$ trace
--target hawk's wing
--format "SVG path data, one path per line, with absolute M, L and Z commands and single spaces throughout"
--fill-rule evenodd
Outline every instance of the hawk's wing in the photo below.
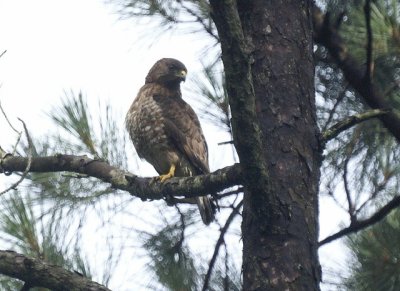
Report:
M 183 99 L 166 96 L 153 96 L 154 100 L 159 104 L 162 109 L 162 113 L 164 120 L 165 131 L 167 135 L 180 152 L 183 153 L 187 160 L 193 165 L 196 170 L 197 174 L 209 173 L 208 154 L 208 148 L 197 116 L 194 111 Z

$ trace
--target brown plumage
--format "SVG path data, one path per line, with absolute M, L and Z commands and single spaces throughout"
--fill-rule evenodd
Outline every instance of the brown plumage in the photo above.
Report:
M 197 116 L 193 110 L 182 98 L 180 87 L 180 82 L 185 80 L 187 69 L 180 61 L 169 58 L 165 58 L 156 62 L 150 70 L 146 78 L 145 84 L 139 91 L 126 116 L 126 126 L 139 157 L 143 158 L 153 165 L 159 174 L 162 181 L 174 176 L 189 176 L 209 173 L 208 154 L 207 145 Z M 203 221 L 207 226 L 214 218 L 215 208 L 210 197 L 202 196 L 195 198 Z

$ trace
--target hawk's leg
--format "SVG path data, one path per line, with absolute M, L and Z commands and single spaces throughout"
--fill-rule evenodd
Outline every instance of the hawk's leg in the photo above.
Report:
M 168 173 L 163 175 L 160 175 L 159 178 L 161 182 L 167 181 L 166 180 L 171 178 L 174 177 L 176 167 L 173 163 L 170 168 Z

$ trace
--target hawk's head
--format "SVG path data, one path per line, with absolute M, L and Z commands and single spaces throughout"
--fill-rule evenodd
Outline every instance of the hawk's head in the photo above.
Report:
M 146 83 L 157 83 L 169 86 L 177 86 L 181 81 L 185 81 L 187 72 L 187 70 L 183 63 L 175 59 L 171 58 L 164 58 L 157 61 L 150 70 L 146 78 Z

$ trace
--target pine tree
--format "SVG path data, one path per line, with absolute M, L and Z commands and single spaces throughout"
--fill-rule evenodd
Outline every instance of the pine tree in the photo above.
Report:
M 228 239 L 228 230 L 237 229 L 236 217 L 243 216 L 242 230 L 237 232 L 243 239 L 243 289 L 248 290 L 318 290 L 321 277 L 316 250 L 327 243 L 370 226 L 387 216 L 381 226 L 368 228 L 357 236 L 350 236 L 349 244 L 354 253 L 354 266 L 350 277 L 343 283 L 349 288 L 396 288 L 397 279 L 394 269 L 396 262 L 395 231 L 397 224 L 396 213 L 386 216 L 398 206 L 400 121 L 399 114 L 399 22 L 397 1 L 324 1 L 322 10 L 308 1 L 231 1 L 227 0 L 195 1 L 154 1 L 120 0 L 121 10 L 126 16 L 156 19 L 164 29 L 199 30 L 211 40 L 210 63 L 204 64 L 204 82 L 195 89 L 204 96 L 207 107 L 212 104 L 213 111 L 205 110 L 203 114 L 231 133 L 240 162 L 240 173 L 237 165 L 213 174 L 220 188 L 241 184 L 246 187 L 230 189 L 220 193 L 221 219 L 211 259 L 198 256 L 192 246 L 198 220 L 184 200 L 173 200 L 174 208 L 152 201 L 160 215 L 152 218 L 146 217 L 146 228 L 127 227 L 119 218 L 122 213 L 136 213 L 133 209 L 143 202 L 138 199 L 125 199 L 117 195 L 126 190 L 141 198 L 160 197 L 157 190 L 146 188 L 147 180 L 134 184 L 138 177 L 128 175 L 102 176 L 97 172 L 72 167 L 78 174 L 65 175 L 23 172 L 31 193 L 14 196 L 8 192 L 3 205 L 16 208 L 14 221 L 3 216 L 3 231 L 18 243 L 18 252 L 44 259 L 53 257 L 44 248 L 48 246 L 64 258 L 52 261 L 71 270 L 78 270 L 89 277 L 93 272 L 84 258 L 78 239 L 86 218 L 94 213 L 100 217 L 103 225 L 122 230 L 124 242 L 139 241 L 138 249 L 147 257 L 145 287 L 153 289 L 184 290 L 240 290 L 240 272 Z M 93 123 L 84 98 L 79 94 L 63 100 L 62 106 L 50 113 L 50 118 L 66 134 L 50 136 L 43 143 L 34 138 L 18 151 L 24 156 L 40 157 L 69 152 L 91 154 L 95 159 L 80 158 L 86 164 L 97 165 L 99 171 L 107 167 L 127 168 L 126 137 L 119 131 L 110 106 L 106 106 L 99 123 Z M 318 242 L 318 194 L 325 194 L 335 200 L 348 214 L 350 224 L 338 232 Z M 21 168 L 15 159 L 0 148 L 5 172 Z M 116 264 L 126 246 L 111 248 L 109 261 Z M 107 285 L 113 269 L 103 270 L 103 279 L 93 276 L 95 280 Z M 64 238 L 57 231 L 72 234 L 73 247 L 65 248 Z M 372 274 L 386 265 L 385 281 L 377 280 Z M 316 102 L 314 98 L 314 72 L 312 37 L 316 43 L 314 49 Z M 116 242 L 109 233 L 110 246 Z M 139 222 L 140 215 L 129 215 Z M 214 48 L 215 43 L 221 45 L 221 51 Z M 24 158 L 24 166 L 33 160 Z M 45 244 L 49 236 L 57 238 Z M 205 188 L 210 180 L 203 180 Z M 130 183 L 138 187 L 131 190 Z M 104 183 L 93 177 L 101 177 Z

